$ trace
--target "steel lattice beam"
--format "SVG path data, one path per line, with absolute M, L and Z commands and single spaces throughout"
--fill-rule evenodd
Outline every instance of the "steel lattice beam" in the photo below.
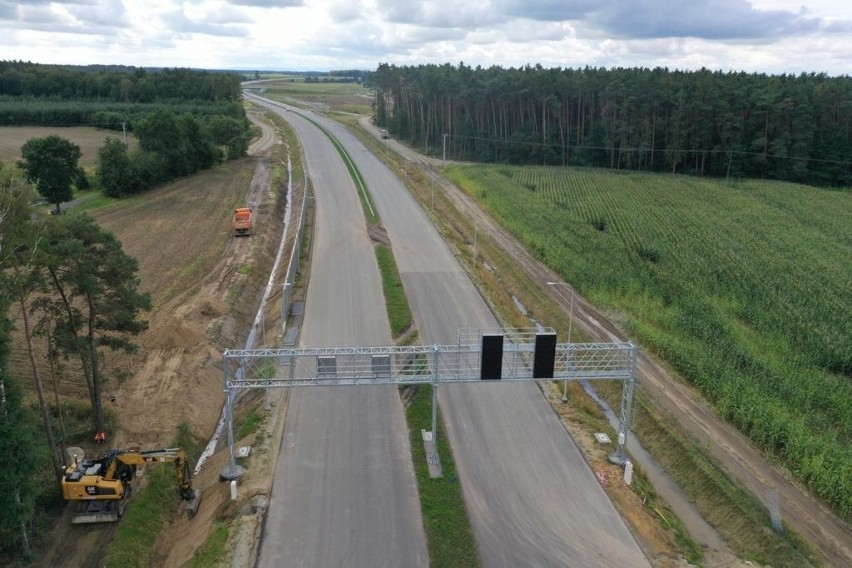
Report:
M 233 453 L 232 405 L 236 393 L 242 389 L 324 386 L 410 385 L 429 384 L 436 389 L 440 384 L 515 381 L 554 380 L 566 381 L 611 379 L 624 381 L 617 447 L 610 459 L 623 461 L 632 404 L 636 355 L 634 345 L 629 342 L 556 344 L 554 353 L 555 332 L 550 329 L 539 330 L 463 330 L 458 332 L 457 345 L 352 347 L 228 350 L 223 353 L 227 421 L 231 472 L 236 469 Z M 483 380 L 483 337 L 487 335 L 500 335 L 502 342 L 498 376 Z M 553 357 L 552 376 L 534 377 L 533 366 L 538 335 L 550 335 L 550 353 Z M 437 433 L 433 408 L 433 442 Z

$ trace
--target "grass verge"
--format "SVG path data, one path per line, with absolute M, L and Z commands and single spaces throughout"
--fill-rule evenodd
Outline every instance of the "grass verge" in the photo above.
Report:
M 443 478 L 432 479 L 429 475 L 425 452 L 421 436 L 421 430 L 431 430 L 431 406 L 432 386 L 411 387 L 413 393 L 406 411 L 412 454 L 418 485 L 424 526 L 426 533 L 431 566 L 436 568 L 445 567 L 455 568 L 476 567 L 480 565 L 474 536 L 465 507 L 463 497 L 443 423 L 439 412 L 437 444 L 443 470 Z
M 704 518 L 711 524 L 738 555 L 756 562 L 777 567 L 797 567 L 818 564 L 813 554 L 794 532 L 788 530 L 782 535 L 776 534 L 771 527 L 769 515 L 762 503 L 751 493 L 722 472 L 705 454 L 702 450 L 674 428 L 646 400 L 641 400 L 633 430 L 644 446 L 666 470 L 696 505 Z M 610 389 L 603 395 L 612 401 L 617 400 L 617 394 Z
M 393 337 L 398 337 L 413 325 L 413 318 L 391 249 L 384 245 L 376 245 L 375 251 L 382 279 L 387 312 Z
M 123 517 L 118 524 L 114 537 L 106 553 L 104 562 L 106 566 L 141 567 L 151 566 L 151 556 L 157 536 L 163 529 L 169 518 L 177 512 L 181 501 L 177 491 L 177 484 L 173 464 L 167 464 L 151 469 L 148 482 L 144 487 L 134 487 L 134 493 Z M 194 462 L 201 450 L 201 444 L 191 435 L 189 424 L 184 422 L 180 426 L 173 445 L 184 449 L 190 462 Z
M 260 409 L 260 402 L 258 402 L 241 417 L 237 425 L 237 434 L 236 439 L 240 440 L 258 431 L 260 427 L 265 419 L 264 415 Z
M 226 554 L 226 546 L 229 535 L 229 529 L 227 525 L 221 521 L 217 521 L 212 532 L 207 538 L 204 543 L 196 552 L 191 561 L 187 564 L 187 568 L 206 568 L 219 565 L 222 559 Z

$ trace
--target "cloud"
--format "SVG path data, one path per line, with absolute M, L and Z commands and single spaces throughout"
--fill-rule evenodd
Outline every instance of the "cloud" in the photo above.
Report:
M 607 9 L 606 4 L 615 2 L 602 0 L 499 0 L 494 4 L 494 9 L 514 18 L 524 18 L 539 21 L 561 22 L 584 19 L 587 15 L 596 11 Z
M 184 3 L 182 10 L 184 16 L 194 22 L 202 22 L 213 25 L 244 24 L 250 24 L 255 21 L 247 14 L 245 10 L 235 7 L 226 2 L 214 0 L 212 1 L 205 1 L 198 4 L 194 4 Z
M 608 33 L 627 38 L 690 37 L 719 40 L 775 38 L 788 35 L 800 35 L 818 31 L 823 25 L 822 19 L 803 17 L 800 13 L 781 10 L 756 10 L 747 0 L 720 0 L 703 3 L 684 3 L 677 0 L 626 0 L 621 2 L 615 2 L 605 10 L 598 10 L 589 15 L 588 22 Z
M 92 35 L 92 30 L 96 30 L 102 35 L 111 35 L 117 33 L 117 30 L 127 25 L 127 18 L 121 0 L 95 0 L 86 2 L 30 2 L 22 5 L 17 8 L 12 19 L 16 20 L 16 28 L 56 33 L 67 33 L 85 35 Z M 0 7 L 0 14 L 6 14 Z
M 23 0 L 0 0 L 0 57 L 55 63 L 123 62 L 127 64 L 200 66 L 208 68 L 307 69 L 374 68 L 380 61 L 399 64 L 465 62 L 472 65 L 519 66 L 540 63 L 546 67 L 621 66 L 738 69 L 772 72 L 807 70 L 852 74 L 852 8 L 836 0 L 715 0 L 708 2 L 673 0 L 305 0 Z
M 305 0 L 229 0 L 230 3 L 239 6 L 265 8 L 275 8 L 298 7 L 305 5 Z
M 169 30 L 176 33 L 180 36 L 186 34 L 200 34 L 212 36 L 227 37 L 248 37 L 250 34 L 247 26 L 234 25 L 230 22 L 222 23 L 216 18 L 209 20 L 203 16 L 198 18 L 190 17 L 183 11 L 178 10 L 173 12 L 167 19 L 169 23 Z
M 333 22 L 341 23 L 352 22 L 358 22 L 361 18 L 366 8 L 359 1 L 353 0 L 336 0 L 331 3 L 329 7 L 329 14 Z
M 468 2 L 456 0 L 378 0 L 376 13 L 389 23 L 398 24 L 408 24 L 426 27 L 475 29 L 507 21 L 506 15 L 495 9 L 490 2 Z

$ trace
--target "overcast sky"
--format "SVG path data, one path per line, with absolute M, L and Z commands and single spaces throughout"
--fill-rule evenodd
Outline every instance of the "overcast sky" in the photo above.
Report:
M 510 67 L 540 64 L 545 67 L 667 67 L 671 69 L 711 69 L 774 73 L 825 72 L 832 75 L 852 75 L 852 0 L 285 0 L 0 0 L 0 59 L 42 63 L 93 64 L 257 70 L 299 70 L 374 69 L 382 62 L 398 64 L 444 63 Z

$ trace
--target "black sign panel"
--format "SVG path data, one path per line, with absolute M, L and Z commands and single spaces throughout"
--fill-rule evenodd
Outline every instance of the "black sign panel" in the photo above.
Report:
M 504 335 L 482 335 L 482 341 L 481 364 L 481 380 L 500 380 L 502 376 L 503 343 L 504 339 Z
M 548 333 L 540 333 L 536 334 L 533 369 L 533 378 L 540 379 L 546 379 L 553 378 L 554 374 L 556 343 L 556 334 Z

